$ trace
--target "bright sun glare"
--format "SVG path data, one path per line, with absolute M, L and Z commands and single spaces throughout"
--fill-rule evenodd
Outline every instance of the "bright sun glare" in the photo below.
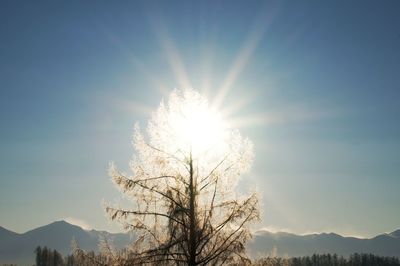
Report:
M 210 108 L 206 102 L 190 101 L 179 107 L 179 112 L 175 112 L 171 114 L 170 121 L 179 142 L 184 146 L 189 146 L 194 154 L 204 153 L 211 149 L 221 149 L 221 147 L 225 142 L 227 127 L 222 118 L 218 113 Z

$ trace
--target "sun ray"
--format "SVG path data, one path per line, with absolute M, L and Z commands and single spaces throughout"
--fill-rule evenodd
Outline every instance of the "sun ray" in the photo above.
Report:
M 217 30 L 216 26 L 214 26 L 211 31 L 210 35 L 211 35 L 205 42 L 205 48 L 203 53 L 201 67 L 202 75 L 202 79 L 201 83 L 200 88 L 201 93 L 207 97 L 209 97 L 212 90 L 212 85 L 214 66 L 214 60 L 216 52 L 216 48 L 215 46 L 216 40 Z
M 226 107 L 221 107 L 220 112 L 223 117 L 229 117 L 233 116 L 239 112 L 240 111 L 244 109 L 244 107 L 248 106 L 253 102 L 256 97 L 256 95 L 254 94 L 244 94 L 246 95 L 241 95 L 236 101 Z
M 271 24 L 276 13 L 276 9 L 272 9 L 274 10 L 266 14 L 264 10 L 255 20 L 252 28 L 250 32 L 243 45 L 243 47 L 239 53 L 227 74 L 227 75 L 218 91 L 217 95 L 213 103 L 217 108 L 220 106 L 231 89 L 232 86 L 246 65 L 249 61 L 252 55 L 256 49 L 259 43 L 262 39 L 264 37 L 265 33 Z
M 175 46 L 175 45 L 166 28 L 160 23 L 153 22 L 153 27 L 157 38 L 164 52 L 173 73 L 178 83 L 181 88 L 192 88 L 192 86 L 183 61 L 178 51 Z
M 229 124 L 235 127 L 240 128 L 249 127 L 260 126 L 264 126 L 272 124 L 278 122 L 277 118 L 270 114 L 266 113 L 256 113 L 258 114 L 247 115 L 243 115 L 229 118 L 228 120 Z

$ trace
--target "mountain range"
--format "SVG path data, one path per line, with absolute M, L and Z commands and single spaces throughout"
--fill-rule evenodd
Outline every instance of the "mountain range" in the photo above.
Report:
M 118 233 L 109 233 L 105 231 L 89 230 L 85 230 L 78 226 L 62 221 L 57 221 L 50 224 L 34 229 L 22 234 L 19 234 L 8 230 L 0 226 L 0 265 L 7 263 L 12 263 L 20 265 L 32 265 L 35 259 L 34 250 L 37 246 L 47 246 L 48 248 L 55 249 L 64 255 L 70 254 L 72 240 L 75 239 L 81 249 L 98 251 L 99 239 L 103 237 L 110 239 L 115 247 L 120 248 L 125 246 L 131 242 L 132 238 L 130 234 Z
M 334 253 L 344 256 L 348 256 L 354 253 L 371 253 L 383 256 L 393 256 L 400 257 L 400 230 L 387 234 L 382 234 L 369 239 L 364 239 L 352 237 L 345 237 L 332 233 L 311 234 L 305 235 L 299 235 L 283 232 L 272 233 L 268 231 L 263 230 L 255 232 L 254 236 L 248 245 L 248 251 L 252 257 L 271 256 L 287 256 L 289 257 L 311 255 L 315 253 Z M 38 246 L 46 246 L 52 249 L 55 249 L 64 255 L 69 254 L 71 249 L 71 242 L 74 238 L 79 246 L 85 250 L 91 250 L 98 251 L 99 237 L 105 237 L 111 239 L 113 244 L 118 248 L 128 245 L 133 239 L 130 234 L 118 233 L 110 233 L 105 231 L 89 230 L 85 230 L 78 226 L 62 221 L 59 221 L 34 229 L 22 234 L 15 233 L 0 226 L 0 264 L 11 263 L 16 263 L 19 265 L 33 265 L 35 256 L 34 249 Z
M 315 254 L 324 254 L 328 253 L 341 255 L 347 257 L 355 253 L 370 253 L 381 256 L 400 257 L 400 229 L 388 234 L 381 234 L 369 239 L 367 238 L 346 237 L 333 233 L 328 233 L 299 235 L 283 232 L 272 233 L 267 231 L 259 231 L 255 233 L 253 239 L 248 246 L 249 251 L 252 257 L 270 256 L 289 257 L 296 257 Z

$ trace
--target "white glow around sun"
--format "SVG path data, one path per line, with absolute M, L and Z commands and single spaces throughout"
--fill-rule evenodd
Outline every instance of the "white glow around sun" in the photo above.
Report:
M 185 156 L 190 154 L 193 157 L 201 157 L 203 160 L 225 155 L 227 152 L 228 144 L 232 134 L 232 131 L 226 122 L 222 119 L 222 115 L 218 113 L 215 109 L 211 108 L 206 98 L 193 89 L 185 89 L 181 90 L 175 90 L 169 95 L 168 100 L 162 102 L 156 112 L 154 112 L 148 126 L 148 132 L 152 141 L 150 144 L 176 156 Z
M 170 117 L 172 127 L 175 131 L 177 139 L 184 146 L 189 146 L 195 154 L 202 153 L 212 149 L 221 148 L 221 144 L 224 144 L 226 135 L 226 126 L 221 117 L 218 113 L 210 109 L 206 102 L 188 101 L 181 106 L 179 112 L 172 113 Z

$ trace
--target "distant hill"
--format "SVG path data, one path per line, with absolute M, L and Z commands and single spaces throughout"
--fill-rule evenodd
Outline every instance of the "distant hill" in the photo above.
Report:
M 398 230 L 397 230 L 389 234 L 391 236 L 396 238 L 400 238 L 400 229 Z
M 354 253 L 372 253 L 376 255 L 387 256 L 395 256 L 400 258 L 400 230 L 387 234 L 382 234 L 370 239 L 362 239 L 351 237 L 345 237 L 332 233 L 327 233 L 303 235 L 299 235 L 283 232 L 273 233 L 266 231 L 259 231 L 255 233 L 253 240 L 249 243 L 248 248 L 249 252 L 252 257 L 259 257 L 271 255 L 292 257 L 299 256 L 311 255 L 315 253 L 335 253 L 339 255 L 348 256 Z M 0 265 L 4 263 L 16 263 L 20 265 L 33 265 L 35 256 L 34 250 L 38 245 L 55 249 L 64 255 L 69 254 L 71 250 L 70 245 L 74 237 L 82 249 L 98 251 L 99 239 L 101 235 L 113 240 L 116 247 L 121 248 L 132 242 L 132 237 L 128 234 L 114 234 L 103 231 L 89 230 L 85 230 L 78 226 L 70 224 L 64 221 L 59 221 L 37 228 L 19 235 L 0 226 Z
M 10 240 L 15 238 L 18 237 L 18 234 L 14 232 L 8 230 L 0 226 L 0 246 L 4 241 L 4 243 L 10 241 Z
M 16 263 L 19 265 L 32 265 L 34 262 L 34 249 L 39 245 L 43 247 L 46 246 L 50 248 L 55 249 L 64 255 L 70 254 L 71 250 L 71 242 L 74 237 L 80 247 L 86 250 L 93 250 L 98 251 L 99 237 L 104 236 L 108 239 L 113 240 L 113 244 L 117 247 L 121 248 L 133 241 L 129 234 L 114 234 L 103 231 L 90 230 L 85 230 L 78 226 L 70 224 L 64 221 L 58 221 L 53 223 L 37 228 L 22 234 L 19 234 L 0 227 L 0 265 L 4 263 Z
M 382 256 L 391 256 L 400 257 L 400 230 L 387 234 L 382 234 L 370 239 L 363 239 L 352 237 L 345 237 L 332 233 L 311 234 L 305 235 L 299 235 L 283 232 L 273 233 L 266 231 L 259 231 L 255 234 L 252 242 L 248 245 L 249 251 L 253 257 L 258 257 L 271 255 L 282 256 L 295 257 L 316 254 L 335 253 L 346 257 L 354 253 L 371 253 Z

